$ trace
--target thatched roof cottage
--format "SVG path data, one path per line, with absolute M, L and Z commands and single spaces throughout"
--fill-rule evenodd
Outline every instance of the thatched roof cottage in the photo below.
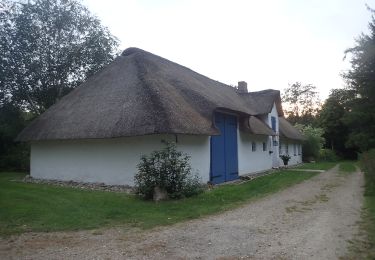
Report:
M 237 88 L 232 87 L 208 78 L 185 67 L 151 53 L 135 48 L 129 48 L 111 63 L 63 98 L 36 119 L 18 135 L 17 140 L 31 142 L 31 176 L 39 178 L 90 182 L 103 182 L 109 184 L 133 184 L 133 179 L 140 156 L 162 147 L 162 140 L 172 140 L 177 142 L 178 149 L 190 154 L 192 167 L 200 173 L 202 180 L 218 183 L 236 179 L 239 175 L 255 173 L 279 166 L 280 140 L 284 140 L 285 147 L 292 146 L 288 151 L 292 158 L 291 163 L 300 163 L 302 150 L 300 144 L 303 137 L 295 128 L 284 119 L 279 91 L 271 89 L 257 92 L 248 92 L 246 82 L 240 82 Z

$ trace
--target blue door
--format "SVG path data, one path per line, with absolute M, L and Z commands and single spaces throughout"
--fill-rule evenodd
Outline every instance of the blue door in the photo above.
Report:
M 221 135 L 211 137 L 211 181 L 216 184 L 237 179 L 238 177 L 238 166 L 237 143 L 237 118 L 233 116 L 217 113 L 215 115 L 215 125 L 219 128 Z

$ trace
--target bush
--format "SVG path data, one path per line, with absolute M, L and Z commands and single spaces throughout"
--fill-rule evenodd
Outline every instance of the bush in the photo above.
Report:
M 360 163 L 361 167 L 365 174 L 366 184 L 365 195 L 371 196 L 375 196 L 375 149 L 372 149 L 360 155 Z
M 29 119 L 33 118 L 33 114 L 27 112 L 23 112 L 18 108 L 12 104 L 8 103 L 0 105 L 0 170 L 29 170 L 29 163 L 30 145 L 26 143 L 18 143 L 14 142 L 14 140 L 20 131 L 25 127 Z
M 322 128 L 318 128 L 307 125 L 307 126 L 299 124 L 296 124 L 295 127 L 301 131 L 306 138 L 306 139 L 303 143 L 303 148 L 302 146 L 303 154 L 303 161 L 310 161 L 311 159 L 315 159 L 315 160 L 319 158 L 319 152 L 322 147 L 324 142 L 324 138 L 322 136 L 324 132 Z
M 141 161 L 138 165 L 138 172 L 135 176 L 136 193 L 146 199 L 153 199 L 154 191 L 156 187 L 164 191 L 168 194 L 168 197 L 173 199 L 192 196 L 202 191 L 202 188 L 199 176 L 197 174 L 193 174 L 190 164 L 190 158 L 189 156 L 178 151 L 175 143 L 169 142 L 164 142 L 165 146 L 163 149 L 152 152 L 149 156 L 145 155 L 141 156 Z
M 339 160 L 339 158 L 333 150 L 329 149 L 321 149 L 319 153 L 319 161 L 335 162 Z
M 13 146 L 12 146 L 8 148 L 6 153 L 4 154 L 0 154 L 0 168 L 1 170 L 22 171 L 29 171 L 30 167 L 30 145 L 26 143 L 14 143 Z

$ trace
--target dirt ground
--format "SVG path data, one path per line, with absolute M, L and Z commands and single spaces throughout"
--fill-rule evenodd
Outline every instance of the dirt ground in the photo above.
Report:
M 158 228 L 148 231 L 120 228 L 74 232 L 34 233 L 28 233 L 5 239 L 0 239 L 0 259 L 337 259 L 347 254 L 348 242 L 358 230 L 358 225 L 363 198 L 363 174 L 359 172 L 346 175 L 339 175 L 336 168 L 329 171 L 321 173 L 311 179 L 275 194 L 263 198 L 237 209 L 220 214 L 167 227 Z

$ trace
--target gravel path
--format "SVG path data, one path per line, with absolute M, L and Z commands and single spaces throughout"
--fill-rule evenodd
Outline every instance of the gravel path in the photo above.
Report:
M 256 201 L 238 209 L 201 219 L 178 224 L 172 226 L 154 229 L 150 231 L 126 230 L 119 228 L 91 231 L 42 233 L 31 233 L 0 240 L 0 259 L 336 259 L 347 254 L 348 241 L 358 230 L 358 224 L 363 198 L 363 176 L 361 172 L 345 175 L 338 175 L 337 167 L 327 172 L 321 173 L 311 179 L 275 194 Z

